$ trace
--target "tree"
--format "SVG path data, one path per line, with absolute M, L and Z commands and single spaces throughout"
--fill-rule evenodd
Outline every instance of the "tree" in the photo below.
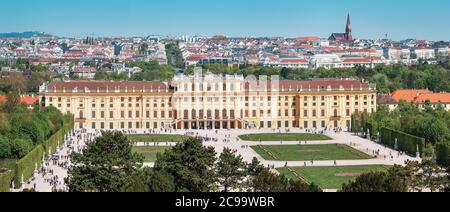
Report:
M 265 168 L 256 157 L 254 157 L 251 163 L 247 165 L 247 175 L 252 176 L 256 176 L 262 172 Z
M 147 43 L 145 43 L 141 45 L 139 49 L 139 53 L 143 55 L 147 55 L 148 53 L 148 49 L 149 47 Z
M 25 156 L 32 150 L 33 150 L 34 146 L 32 142 L 30 140 L 21 138 L 16 138 L 18 139 L 14 139 L 11 143 L 11 158 L 19 159 Z
M 71 158 L 74 165 L 69 169 L 68 174 L 67 182 L 70 192 L 77 192 L 96 191 L 101 192 L 122 192 L 130 179 L 139 175 L 138 173 L 142 166 L 143 160 L 143 156 L 132 152 L 132 144 L 125 135 L 119 132 L 104 132 L 101 137 L 95 139 L 92 143 L 88 144 L 83 153 L 72 153 Z
M 7 113 L 11 113 L 16 112 L 20 103 L 20 96 L 18 92 L 11 92 L 7 94 L 7 100 L 3 106 L 3 109 L 1 109 Z
M 150 169 L 145 169 L 143 170 L 144 174 L 144 180 L 143 180 L 145 184 L 148 188 L 150 193 L 151 192 L 175 192 L 175 188 L 174 177 L 168 173 L 164 171 L 158 171 Z
M 154 169 L 157 171 L 164 171 L 172 175 L 175 180 L 175 191 L 180 192 L 207 192 L 213 190 L 217 181 L 214 171 L 215 158 L 216 153 L 213 147 L 204 147 L 201 141 L 195 138 L 191 138 L 186 141 L 177 145 L 172 149 L 158 155 L 157 158 Z
M 372 172 L 370 173 L 364 174 L 360 176 L 354 181 L 343 185 L 341 191 L 342 192 L 408 192 L 408 185 L 404 179 L 390 172 Z
M 0 136 L 0 159 L 11 158 L 12 158 L 11 149 L 11 145 L 10 140 L 3 136 Z
M 139 193 L 145 192 L 149 192 L 149 188 L 148 187 L 143 180 L 144 178 L 142 171 L 137 171 L 132 174 L 124 177 L 126 177 L 125 181 L 125 185 L 122 188 L 121 192 L 141 192 Z
M 272 173 L 269 169 L 265 169 L 260 173 L 252 179 L 251 186 L 255 192 L 285 192 L 287 191 L 286 186 L 288 182 L 286 178 L 281 178 L 278 174 Z
M 251 186 L 255 192 L 321 192 L 321 189 L 317 185 L 313 184 L 309 185 L 303 182 L 299 181 L 289 180 L 285 176 L 277 174 L 272 172 L 268 169 L 265 169 L 256 176 L 251 179 Z
M 219 157 L 219 161 L 217 163 L 216 168 L 218 179 L 219 184 L 223 187 L 223 191 L 226 192 L 233 190 L 239 189 L 243 185 L 242 181 L 246 175 L 246 169 L 245 171 L 246 165 L 243 161 L 242 156 L 236 155 L 237 151 L 233 151 L 229 148 L 225 148 Z
M 419 190 L 420 191 L 425 190 L 423 189 L 428 189 L 432 192 L 440 191 L 444 190 L 447 182 L 447 177 L 446 179 L 445 171 L 441 169 L 438 165 L 429 160 L 425 160 L 418 167 L 420 171 L 416 173 L 417 176 L 420 181 L 422 186 Z

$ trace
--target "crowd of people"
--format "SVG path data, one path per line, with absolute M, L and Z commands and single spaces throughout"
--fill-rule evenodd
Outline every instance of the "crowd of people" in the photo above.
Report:
M 65 185 L 64 179 L 70 166 L 70 155 L 74 152 L 82 152 L 83 148 L 95 138 L 101 135 L 102 131 L 98 130 L 90 131 L 89 132 L 85 129 L 77 129 L 69 133 L 64 137 L 65 141 L 63 146 L 59 150 L 58 152 L 54 154 L 49 156 L 43 163 L 40 169 L 38 169 L 34 177 L 26 184 L 24 189 L 33 189 L 34 191 L 38 191 L 41 189 L 44 191 L 67 191 L 67 187 Z M 38 186 L 39 183 L 45 184 Z
M 77 129 L 65 136 L 65 141 L 64 145 L 58 153 L 50 156 L 44 163 L 37 173 L 28 184 L 28 189 L 32 188 L 36 190 L 40 187 L 36 183 L 43 183 L 50 187 L 52 191 L 66 191 L 67 189 L 64 182 L 64 179 L 70 166 L 70 155 L 74 152 L 82 152 L 84 147 L 91 142 L 97 137 L 101 135 L 105 130 L 95 130 Z M 197 138 L 204 142 L 220 142 L 225 143 L 240 142 L 240 138 L 237 136 L 232 136 L 232 131 L 225 131 L 213 130 L 208 130 L 201 131 L 191 130 L 180 130 L 180 134 Z M 170 134 L 177 133 L 179 130 L 171 129 L 165 129 L 122 130 L 117 131 L 127 134 Z M 344 131 L 340 128 L 325 128 L 323 129 L 303 129 L 304 132 L 314 134 L 338 134 Z M 375 150 L 370 150 L 367 148 L 367 152 L 369 155 L 371 151 L 374 158 L 394 159 L 393 153 L 383 155 L 381 149 Z M 290 133 L 292 129 L 273 129 L 273 133 Z M 142 142 L 148 146 L 152 145 L 159 146 L 165 144 L 162 142 Z M 310 162 L 304 162 L 304 166 L 314 166 L 316 162 L 312 158 Z M 242 150 L 246 150 L 250 148 L 250 145 L 243 144 L 239 146 Z M 298 141 L 299 146 L 303 144 L 307 145 L 309 141 Z M 165 142 L 166 146 L 170 146 L 175 145 L 175 142 Z M 358 143 L 350 142 L 349 145 L 357 148 Z M 274 164 L 270 164 L 266 167 L 273 169 L 277 166 Z M 398 151 L 397 156 L 401 157 L 404 153 Z M 337 161 L 335 160 L 333 165 L 337 166 Z M 288 167 L 288 162 L 286 162 L 284 166 Z M 283 140 L 279 142 L 283 145 Z

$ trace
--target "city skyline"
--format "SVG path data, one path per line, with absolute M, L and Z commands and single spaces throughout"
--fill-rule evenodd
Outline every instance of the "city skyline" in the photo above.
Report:
M 158 0 L 149 2 L 140 0 L 128 1 L 121 0 L 71 1 L 58 2 L 53 0 L 32 1 L 28 0 L 8 1 L 3 2 L 9 9 L 0 14 L 0 27 L 2 32 L 40 31 L 63 37 L 81 37 L 93 35 L 97 37 L 164 35 L 180 36 L 185 35 L 195 35 L 210 36 L 220 34 L 228 36 L 270 37 L 281 36 L 285 37 L 316 36 L 326 38 L 333 32 L 344 32 L 347 13 L 351 14 L 354 37 L 364 39 L 382 39 L 387 34 L 389 39 L 398 40 L 411 38 L 433 40 L 450 40 L 450 29 L 441 26 L 441 21 L 450 19 L 450 15 L 445 10 L 450 3 L 437 0 L 429 1 L 427 10 L 423 10 L 423 6 L 416 5 L 414 1 L 401 0 L 393 2 L 381 0 L 376 4 L 352 0 L 339 1 L 339 3 L 328 0 L 322 0 L 313 2 L 284 0 L 275 2 L 249 0 L 242 2 L 232 0 L 210 3 L 204 0 L 183 1 L 175 0 L 169 3 Z

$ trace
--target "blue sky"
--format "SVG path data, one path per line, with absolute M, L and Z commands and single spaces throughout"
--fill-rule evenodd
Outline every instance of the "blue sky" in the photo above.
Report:
M 365 38 L 382 38 L 384 34 L 388 33 L 390 38 L 397 39 L 414 38 L 436 40 L 450 40 L 450 29 L 448 20 L 450 20 L 450 1 L 446 0 L 0 0 L 1 9 L 0 14 L 0 32 L 42 31 L 62 36 L 70 36 L 79 37 L 93 34 L 97 36 L 128 36 L 153 34 L 158 35 L 211 35 L 220 34 L 232 36 L 280 36 L 293 37 L 311 35 L 326 37 L 333 32 L 342 32 L 345 28 L 346 14 L 351 12 L 354 37 Z

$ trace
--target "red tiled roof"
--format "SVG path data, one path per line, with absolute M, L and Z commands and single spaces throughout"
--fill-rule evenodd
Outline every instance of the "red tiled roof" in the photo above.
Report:
M 207 58 L 210 56 L 207 54 L 193 54 L 189 56 L 188 56 L 186 60 L 191 61 L 199 61 L 201 59 Z
M 279 62 L 282 63 L 308 63 L 306 60 L 301 58 L 296 58 L 298 59 L 283 59 Z
M 279 89 L 284 90 L 299 90 L 308 91 L 309 89 L 314 90 L 326 90 L 328 89 L 337 90 L 342 88 L 346 90 L 352 90 L 350 89 L 358 90 L 362 89 L 366 90 L 372 87 L 367 83 L 363 83 L 359 80 L 347 79 L 342 80 L 340 79 L 315 79 L 311 80 L 282 80 L 273 84 L 279 87 Z M 246 82 L 246 90 L 252 89 L 257 89 L 259 85 L 252 83 L 252 85 L 248 82 Z M 268 89 L 271 89 L 272 83 L 268 80 L 267 85 Z
M 321 39 L 321 38 L 314 36 L 310 36 L 306 37 L 301 37 L 295 39 L 298 41 L 316 41 Z
M 37 96 L 24 96 L 20 98 L 20 102 L 28 105 L 34 105 L 38 100 L 39 102 L 39 97 Z M 6 101 L 7 97 L 3 96 L 0 96 L 0 101 Z
M 365 58 L 345 58 L 347 59 L 343 59 L 343 63 L 369 63 L 370 61 L 369 59 Z
M 145 92 L 165 92 L 167 88 L 166 84 L 159 82 L 125 82 L 103 81 L 87 81 L 81 80 L 79 81 L 53 82 L 48 85 L 48 93 L 57 92 L 66 92 L 70 93 L 76 90 L 81 93 L 86 91 L 86 88 L 90 92 L 96 93 L 97 92 L 101 93 L 108 92 L 113 92 L 116 90 L 123 92 L 127 91 L 129 92 L 133 91 L 140 92 L 144 91 Z
M 419 104 L 426 102 L 428 100 L 432 103 L 450 103 L 450 93 L 436 93 L 430 94 L 426 93 L 428 94 L 420 94 L 414 101 L 414 103 Z
M 347 49 L 343 51 L 347 52 L 362 53 L 366 52 L 369 53 L 375 53 L 376 51 L 372 49 Z
M 20 99 L 21 103 L 24 103 L 28 105 L 33 105 L 37 102 L 39 101 L 39 97 L 37 96 L 25 96 Z
M 314 48 L 314 46 L 308 45 L 302 45 L 297 48 L 303 49 Z
M 391 94 L 392 98 L 399 102 L 399 101 L 403 100 L 410 103 L 414 102 L 415 99 L 421 94 L 431 94 L 432 92 L 428 90 L 397 90 Z

